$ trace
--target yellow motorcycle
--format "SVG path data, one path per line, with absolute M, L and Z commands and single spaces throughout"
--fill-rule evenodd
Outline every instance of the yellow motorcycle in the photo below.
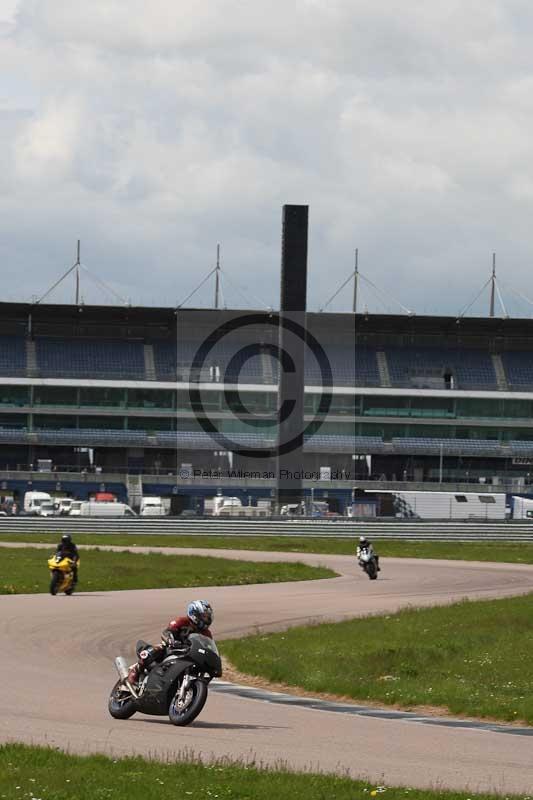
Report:
M 72 595 L 74 590 L 74 569 L 76 562 L 72 559 L 56 554 L 48 558 L 48 567 L 51 572 L 50 590 L 50 594 L 55 596 L 59 592 L 63 592 L 67 595 Z

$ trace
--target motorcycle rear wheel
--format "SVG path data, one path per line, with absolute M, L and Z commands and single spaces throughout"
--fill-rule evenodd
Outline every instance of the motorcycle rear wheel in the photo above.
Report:
M 171 701 L 168 714 L 171 723 L 177 726 L 184 726 L 190 724 L 201 712 L 206 702 L 208 694 L 208 689 L 206 683 L 201 680 L 193 680 L 189 687 L 187 695 L 192 691 L 192 696 L 181 709 L 178 705 L 179 688 Z
M 108 703 L 108 709 L 111 716 L 116 719 L 127 720 L 137 711 L 135 702 L 127 690 L 121 689 L 123 681 L 119 680 L 114 686 L 111 692 Z

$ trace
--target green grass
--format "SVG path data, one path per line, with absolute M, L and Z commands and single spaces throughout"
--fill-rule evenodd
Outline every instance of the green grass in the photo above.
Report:
M 112 590 L 235 585 L 305 580 L 334 577 L 335 573 L 328 569 L 311 567 L 302 564 L 268 563 L 256 563 L 208 557 L 108 552 L 96 550 L 81 552 L 78 591 L 108 591 Z M 51 554 L 41 548 L 0 548 L 0 594 L 14 594 L 48 592 L 50 578 L 46 560 Z
M 294 628 L 281 634 L 264 634 L 223 642 L 222 651 L 239 671 L 264 678 L 270 681 L 300 687 L 316 693 L 328 693 L 355 699 L 409 707 L 427 705 L 443 707 L 455 714 L 509 721 L 521 720 L 533 725 L 533 594 L 523 597 L 494 601 L 462 602 L 451 606 L 426 609 L 407 609 L 397 614 L 353 620 L 346 623 Z
M 415 800 L 491 800 L 495 795 L 385 787 L 341 777 L 308 773 L 292 773 L 282 769 L 264 769 L 222 761 L 209 765 L 190 759 L 177 763 L 161 763 L 138 758 L 110 759 L 104 756 L 72 756 L 52 749 L 9 744 L 0 747 L 0 798 L 7 800 L 104 800 L 160 800 L 165 797 L 230 798 L 234 800 L 269 800 L 273 797 L 286 798 L 293 800 L 353 800 L 357 798 L 379 796 L 383 791 L 388 800 L 403 798 Z M 508 800 L 518 800 L 519 796 L 505 794 Z
M 229 537 L 182 535 L 92 534 L 77 534 L 73 523 L 72 534 L 77 544 L 113 545 L 133 547 L 146 546 L 225 548 L 251 550 L 311 553 L 348 554 L 353 555 L 360 533 L 352 539 L 307 537 L 244 536 Z M 385 557 L 434 558 L 440 559 L 493 561 L 533 564 L 533 544 L 424 542 L 389 540 L 382 541 L 372 538 L 378 552 Z M 58 543 L 60 533 L 44 533 L 26 534 L 1 532 L 0 541 Z

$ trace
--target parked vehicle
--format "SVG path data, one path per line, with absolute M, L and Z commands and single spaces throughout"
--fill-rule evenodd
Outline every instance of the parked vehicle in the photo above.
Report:
M 141 502 L 140 513 L 141 516 L 154 516 L 156 517 L 165 516 L 167 512 L 165 508 L 161 497 L 143 497 Z
M 65 515 L 69 514 L 73 504 L 73 499 L 68 497 L 63 497 L 57 498 L 57 496 L 54 500 L 54 504 L 57 508 L 60 515 Z
M 30 491 L 25 493 L 24 500 L 24 512 L 27 514 L 35 515 L 39 513 L 40 507 L 43 502 L 51 502 L 52 500 L 51 495 L 47 493 L 38 491 Z
M 43 501 L 38 508 L 36 512 L 37 515 L 43 517 L 59 516 L 60 513 L 58 505 L 50 500 L 51 501 Z
M 511 502 L 512 512 L 512 519 L 533 519 L 533 499 L 529 498 L 525 498 L 518 496 L 512 496 Z
M 127 680 L 129 670 L 125 659 L 119 656 L 115 660 L 115 666 L 120 677 L 111 692 L 108 703 L 109 714 L 116 719 L 128 719 L 137 711 L 145 714 L 167 716 L 174 725 L 183 726 L 190 724 L 199 714 L 203 708 L 207 699 L 209 682 L 215 677 L 220 677 L 222 673 L 221 659 L 216 644 L 211 638 L 193 632 L 189 637 L 187 645 L 176 645 L 162 662 L 152 664 L 141 681 L 138 689 L 134 690 Z M 138 641 L 136 648 L 137 655 L 148 646 L 146 642 Z
M 222 516 L 234 514 L 238 514 L 243 508 L 241 500 L 237 497 L 232 497 L 218 496 L 214 498 L 213 516 Z
M 304 515 L 305 511 L 305 507 L 303 502 L 297 503 L 283 505 L 280 509 L 280 516 L 299 516 Z
M 96 502 L 106 502 L 104 503 L 116 502 L 117 500 L 116 496 L 112 493 L 108 492 L 97 492 L 94 496 L 93 500 Z
M 60 554 L 55 554 L 48 559 L 48 567 L 51 573 L 50 590 L 50 594 L 55 595 L 59 592 L 63 592 L 67 595 L 71 595 L 74 590 L 74 574 L 73 569 L 75 562 L 69 558 L 63 558 Z
M 81 507 L 83 503 L 83 501 L 73 501 L 71 505 L 70 509 L 68 513 L 69 516 L 80 516 L 81 514 Z
M 133 510 L 126 504 L 117 502 L 106 503 L 98 502 L 88 501 L 79 503 L 79 508 L 77 502 L 73 503 L 70 513 L 71 516 L 94 517 L 133 517 L 137 516 Z
M 428 491 L 366 490 L 362 497 L 375 499 L 378 503 L 378 517 L 389 517 L 419 519 L 494 520 L 505 520 L 505 512 L 506 494 L 499 492 L 450 492 Z

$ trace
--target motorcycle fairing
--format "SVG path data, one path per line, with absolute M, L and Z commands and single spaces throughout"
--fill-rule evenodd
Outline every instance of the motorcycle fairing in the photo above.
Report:
M 170 701 L 177 688 L 180 676 L 191 667 L 191 662 L 183 659 L 176 659 L 167 661 L 153 667 L 150 671 L 143 694 L 137 701 L 138 710 L 142 713 L 167 716 Z

